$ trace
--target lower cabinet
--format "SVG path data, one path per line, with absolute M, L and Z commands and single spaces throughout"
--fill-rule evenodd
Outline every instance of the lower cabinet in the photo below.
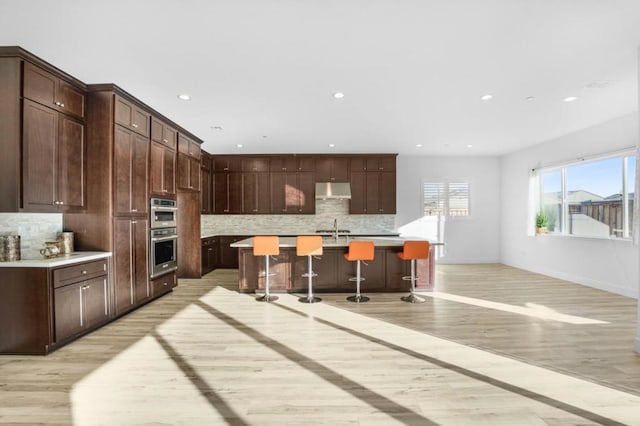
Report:
M 151 296 L 156 297 L 171 291 L 175 287 L 177 286 L 177 275 L 175 271 L 152 279 L 150 282 Z
M 239 282 L 240 290 L 259 289 L 261 290 L 265 288 L 265 269 L 266 265 L 265 260 L 265 256 L 254 256 L 252 250 L 240 250 L 240 255 Z M 269 258 L 269 266 L 270 278 L 270 290 L 280 291 L 290 289 L 290 263 L 292 254 L 290 250 L 280 250 L 280 254 Z
M 107 276 L 80 282 L 55 289 L 54 293 L 55 307 L 55 342 L 61 342 L 108 319 L 108 293 Z
M 141 218 L 115 218 L 114 231 L 114 259 L 115 305 L 116 314 L 121 314 L 136 307 L 150 298 L 151 294 L 149 283 L 149 273 L 148 269 L 149 249 L 148 220 Z
M 239 260 L 238 252 L 238 248 L 230 247 L 230 244 L 250 237 L 247 236 L 218 236 L 219 246 L 219 254 L 217 267 L 222 268 L 235 269 L 239 267 L 238 258 Z
M 209 237 L 207 238 L 201 238 L 201 275 L 204 275 L 216 269 L 218 261 L 217 262 L 218 252 L 218 237 Z

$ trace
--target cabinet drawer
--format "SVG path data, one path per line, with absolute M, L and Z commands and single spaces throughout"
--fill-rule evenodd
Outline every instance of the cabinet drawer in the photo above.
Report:
M 176 276 L 175 272 L 174 272 L 159 277 L 150 281 L 152 296 L 157 296 L 161 294 L 165 293 L 173 289 L 176 285 Z
M 75 282 L 83 281 L 101 276 L 107 274 L 107 259 L 103 259 L 95 261 L 84 263 L 56 269 L 53 270 L 53 283 L 55 289 Z

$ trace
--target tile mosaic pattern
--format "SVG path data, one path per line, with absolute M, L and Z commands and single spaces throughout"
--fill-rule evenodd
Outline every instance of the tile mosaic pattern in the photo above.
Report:
M 21 259 L 42 259 L 39 251 L 43 246 L 44 241 L 48 241 L 55 240 L 58 233 L 62 231 L 63 225 L 63 214 L 14 213 L 0 213 L 0 235 L 20 235 Z
M 333 229 L 334 219 L 337 219 L 339 229 L 347 229 L 354 233 L 376 233 L 393 232 L 395 227 L 395 215 L 349 215 L 349 200 L 316 200 L 316 215 L 203 215 L 201 219 L 201 235 L 244 235 L 258 233 L 272 233 L 276 234 L 285 233 L 295 234 L 300 233 L 312 233 L 318 229 Z

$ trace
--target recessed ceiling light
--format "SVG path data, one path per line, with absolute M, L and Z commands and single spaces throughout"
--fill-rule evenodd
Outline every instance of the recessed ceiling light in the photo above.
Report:
M 471 148 L 474 146 L 472 144 L 468 144 L 467 147 L 467 148 Z
M 527 101 L 532 101 L 536 99 L 532 96 L 529 96 L 525 98 Z
M 262 135 L 262 138 L 266 138 L 269 136 L 265 135 Z
M 486 94 L 481 97 L 482 102 L 483 101 L 486 101 L 491 100 L 493 96 L 490 94 Z
M 336 92 L 332 94 L 335 99 L 341 99 L 345 97 L 344 93 L 340 92 Z
M 223 129 L 223 127 L 218 125 L 219 126 L 211 126 L 211 129 L 217 131 L 222 131 Z
M 236 147 L 239 148 L 243 148 L 243 144 L 237 144 Z
M 418 148 L 420 148 L 424 145 L 420 144 L 417 144 L 415 146 Z
M 335 144 L 331 143 L 327 145 L 329 146 L 328 147 L 332 148 L 335 147 Z
M 191 96 L 187 94 L 180 94 L 177 96 L 180 100 L 184 100 L 186 101 L 191 100 Z
M 578 99 L 576 96 L 570 96 L 565 98 L 562 100 L 565 102 L 572 102 Z

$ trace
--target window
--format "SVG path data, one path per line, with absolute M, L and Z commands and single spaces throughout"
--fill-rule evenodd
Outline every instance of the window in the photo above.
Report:
M 630 238 L 632 234 L 632 222 L 635 187 L 636 156 L 631 155 L 621 155 L 613 157 L 605 157 L 556 168 L 543 170 L 539 172 L 540 192 L 540 200 L 539 211 L 545 212 L 548 219 L 547 227 L 548 232 L 570 235 L 612 238 Z
M 466 217 L 470 215 L 470 186 L 468 182 L 460 181 L 455 181 L 443 182 L 423 181 L 423 212 L 424 216 Z

